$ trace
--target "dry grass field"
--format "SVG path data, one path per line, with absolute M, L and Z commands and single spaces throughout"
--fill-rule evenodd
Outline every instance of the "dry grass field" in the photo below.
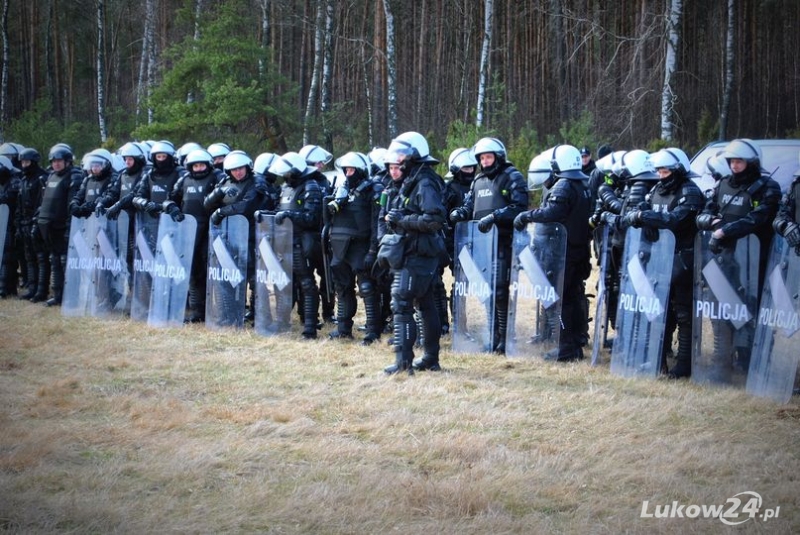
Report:
M 128 320 L 105 321 L 88 318 L 63 318 L 57 310 L 9 299 L 0 302 L 0 530 L 11 533 L 546 533 L 797 533 L 800 529 L 800 409 L 796 397 L 786 407 L 750 397 L 740 390 L 702 388 L 687 382 L 624 380 L 610 375 L 607 364 L 593 369 L 588 362 L 558 364 L 481 354 L 455 355 L 444 338 L 443 372 L 387 377 L 381 371 L 393 358 L 384 342 L 372 347 L 324 339 L 302 343 L 296 335 L 262 338 L 249 331 L 212 333 L 199 326 L 160 331 Z M 735 529 L 716 518 L 692 518 L 702 505 L 733 506 L 732 497 L 743 492 L 757 492 L 764 500 L 752 519 L 742 510 L 751 493 L 728 521 L 745 521 Z M 650 515 L 667 505 L 672 518 L 641 517 Z M 777 518 L 763 519 L 766 509 L 777 512 Z

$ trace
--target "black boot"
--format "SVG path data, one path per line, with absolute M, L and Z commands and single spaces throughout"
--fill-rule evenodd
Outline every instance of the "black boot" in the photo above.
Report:
M 49 307 L 61 305 L 65 280 L 66 260 L 66 255 L 51 255 L 51 261 L 52 275 L 53 297 L 47 300 L 45 304 Z
M 412 364 L 414 355 L 413 352 L 413 347 L 417 332 L 416 324 L 412 314 L 396 314 L 394 318 L 394 332 L 395 364 L 389 366 L 384 368 L 384 372 L 389 375 L 395 374 L 403 371 L 407 371 L 409 375 L 413 375 L 414 371 Z
M 302 337 L 305 339 L 317 339 L 317 320 L 318 298 L 318 294 L 315 287 L 313 290 L 303 292 L 303 322 L 304 328 L 302 332 Z
M 48 291 L 50 283 L 50 265 L 49 256 L 44 253 L 37 253 L 37 257 L 38 271 L 36 291 L 34 295 L 31 299 L 31 302 L 41 302 L 47 300 L 48 296 Z

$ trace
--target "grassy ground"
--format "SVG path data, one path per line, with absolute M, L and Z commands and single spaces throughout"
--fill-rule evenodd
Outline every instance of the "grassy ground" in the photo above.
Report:
M 0 301 L 0 527 L 11 533 L 207 533 L 211 532 L 318 533 L 721 533 L 731 531 L 790 533 L 800 531 L 800 407 L 796 398 L 786 407 L 746 396 L 742 390 L 702 388 L 687 382 L 625 380 L 611 376 L 606 367 L 507 359 L 498 356 L 442 354 L 443 372 L 386 378 L 380 370 L 394 359 L 384 342 L 372 347 L 326 340 L 302 343 L 296 335 L 262 339 L 251 331 L 212 333 L 199 326 L 160 331 L 128 320 L 109 321 L 62 317 L 58 311 L 15 300 Z M 759 514 L 780 506 L 777 519 L 752 518 L 736 529 L 714 518 L 641 518 L 644 500 L 648 514 L 663 505 L 733 505 L 728 499 L 744 491 L 758 492 L 763 500 Z

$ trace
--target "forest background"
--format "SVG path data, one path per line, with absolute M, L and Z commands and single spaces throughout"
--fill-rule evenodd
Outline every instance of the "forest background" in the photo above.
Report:
M 395 134 L 412 129 L 427 135 L 433 154 L 444 159 L 452 148 L 470 145 L 483 135 L 495 135 L 507 143 L 512 161 L 524 169 L 532 157 L 546 147 L 564 142 L 595 147 L 604 142 L 618 148 L 682 146 L 690 153 L 715 139 L 800 137 L 800 3 L 796 0 L 623 0 L 616 2 L 593 0 L 141 0 L 2 0 L 2 76 L 0 83 L 0 141 L 13 141 L 45 151 L 56 142 L 70 142 L 78 156 L 100 145 L 113 150 L 130 139 L 169 139 L 176 144 L 225 142 L 254 156 L 265 151 L 280 153 L 314 142 L 336 154 L 386 145 Z

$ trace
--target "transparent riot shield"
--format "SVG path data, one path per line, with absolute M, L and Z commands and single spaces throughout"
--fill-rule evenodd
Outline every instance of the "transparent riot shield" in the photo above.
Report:
M 8 205 L 2 204 L 0 207 L 0 266 L 2 266 L 3 259 L 4 255 L 6 236 L 9 226 L 9 220 L 10 214 Z
M 70 232 L 62 304 L 62 315 L 67 316 L 89 316 L 94 298 L 95 280 L 95 259 L 96 237 L 98 225 L 97 218 L 93 216 L 86 218 L 71 217 Z
M 561 310 L 567 239 L 565 227 L 559 223 L 532 223 L 522 231 L 514 231 L 508 319 L 508 327 L 506 335 L 506 355 L 514 357 L 542 357 L 549 351 L 558 347 L 561 321 Z
M 692 380 L 698 384 L 744 385 L 749 364 L 753 341 L 758 300 L 759 241 L 752 235 L 739 239 L 733 247 L 723 249 L 718 255 L 710 251 L 708 244 L 711 235 L 709 231 L 698 232 L 695 243 L 695 276 L 692 361 Z
M 753 349 L 746 384 L 746 391 L 751 395 L 768 398 L 780 403 L 788 403 L 793 392 L 800 355 L 800 276 L 800 250 L 790 248 L 783 237 L 777 236 L 773 240 L 773 245 L 767 270 L 756 323 Z
M 182 326 L 184 321 L 197 225 L 195 218 L 188 214 L 182 222 L 173 221 L 169 215 L 162 213 L 160 217 L 152 277 L 152 291 L 147 324 L 157 327 L 173 327 Z
M 256 226 L 255 269 L 255 307 L 254 328 L 258 334 L 268 336 L 290 331 L 291 326 L 292 294 L 293 226 L 291 221 L 284 221 L 278 226 L 273 215 L 267 215 Z
M 617 312 L 616 337 L 612 348 L 610 370 L 613 374 L 625 377 L 645 377 L 654 378 L 660 373 L 662 362 L 662 348 L 665 329 L 675 244 L 674 234 L 667 230 L 662 230 L 629 228 L 626 234 L 621 282 Z
M 133 268 L 134 268 L 133 287 L 131 299 L 131 309 L 130 313 L 131 319 L 138 321 L 147 321 L 152 293 L 152 274 L 155 264 L 156 243 L 158 235 L 158 225 L 159 219 L 151 217 L 148 213 L 136 212 L 135 244 Z
M 493 226 L 489 232 L 483 233 L 478 230 L 477 221 L 459 222 L 455 228 L 455 248 L 454 252 L 455 278 L 452 296 L 453 302 L 453 315 L 452 350 L 459 352 L 478 352 L 491 351 L 494 339 L 495 295 L 494 289 L 496 284 L 497 229 Z
M 227 327 L 243 328 L 244 324 L 244 316 L 247 297 L 247 283 L 246 279 L 248 252 L 248 221 L 243 215 L 225 217 L 220 226 L 210 225 L 209 232 L 208 266 L 206 302 L 206 326 L 211 329 L 219 329 Z
M 107 317 L 113 315 L 121 315 L 126 308 L 129 297 L 127 259 L 129 218 L 127 212 L 121 212 L 116 220 L 109 220 L 104 216 L 97 218 L 97 232 L 95 238 L 95 261 L 94 298 L 91 309 L 91 315 L 97 317 Z
M 598 256 L 600 270 L 597 285 L 597 291 L 595 301 L 594 328 L 594 333 L 592 345 L 592 349 L 591 366 L 597 366 L 600 362 L 600 354 L 607 339 L 608 326 L 607 295 L 607 283 L 608 269 L 612 269 L 610 265 L 609 250 L 609 229 L 607 225 L 602 225 L 594 230 L 594 241 L 597 245 L 596 249 Z

